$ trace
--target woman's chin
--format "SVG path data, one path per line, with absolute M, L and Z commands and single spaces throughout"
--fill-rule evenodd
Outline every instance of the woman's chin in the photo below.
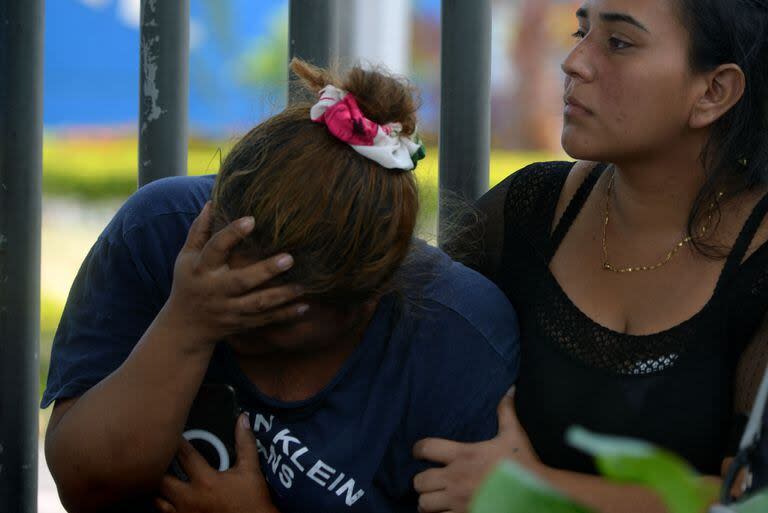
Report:
M 602 159 L 601 152 L 597 151 L 590 139 L 571 130 L 566 127 L 563 132 L 561 140 L 561 144 L 563 149 L 568 156 L 575 160 L 600 162 Z
M 319 345 L 317 340 L 305 331 L 294 329 L 290 326 L 267 326 L 254 331 L 245 336 L 237 336 L 228 338 L 227 343 L 234 352 L 242 357 L 265 357 L 273 355 L 300 355 L 310 353 Z
M 256 339 L 248 341 L 230 338 L 225 341 L 234 354 L 240 357 L 252 357 L 265 356 L 275 352 L 275 348 L 271 345 L 265 344 L 263 340 L 258 340 Z

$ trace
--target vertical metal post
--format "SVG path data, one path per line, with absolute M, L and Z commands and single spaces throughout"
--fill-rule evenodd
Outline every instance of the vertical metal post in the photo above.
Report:
M 338 65 L 343 69 L 348 68 L 356 63 L 358 56 L 358 40 L 359 36 L 356 23 L 360 12 L 360 4 L 361 0 L 329 0 L 329 4 L 333 4 L 333 17 L 332 21 L 333 27 L 331 31 L 332 39 L 330 42 L 331 45 L 329 54 L 333 60 L 329 63 L 332 65 Z
M 187 173 L 189 70 L 189 0 L 141 0 L 139 157 L 139 187 L 166 176 L 183 175 Z
M 0 0 L 0 77 L 0 153 L 0 511 L 7 513 L 32 513 L 37 511 L 37 472 L 39 372 L 39 320 L 42 142 L 44 0 Z
M 491 0 L 442 0 L 440 144 L 439 197 L 439 224 L 438 240 L 442 243 L 441 234 L 445 234 L 446 222 L 450 219 L 452 199 L 474 201 L 488 189 L 490 156 L 490 74 L 491 46 Z
M 317 66 L 328 67 L 331 61 L 331 50 L 334 40 L 333 30 L 334 26 L 333 20 L 336 8 L 336 0 L 290 0 L 289 13 L 289 59 L 297 57 Z M 295 87 L 291 84 L 289 88 L 289 103 L 307 98 L 302 93 L 300 88 Z

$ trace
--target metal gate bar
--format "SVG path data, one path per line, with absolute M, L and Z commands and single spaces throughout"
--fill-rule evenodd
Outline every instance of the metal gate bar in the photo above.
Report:
M 40 248 L 41 224 L 43 66 L 44 0 L 0 0 L 0 123 L 0 511 L 7 513 L 32 513 L 37 511 L 37 473 L 39 369 Z
M 438 239 L 441 243 L 457 201 L 472 201 L 478 198 L 488 189 L 490 157 L 490 118 L 491 0 L 442 0 L 441 43 L 441 91 L 439 157 L 439 224 Z
M 331 50 L 334 40 L 333 32 L 336 7 L 336 0 L 291 0 L 289 7 L 289 58 L 297 57 L 317 66 L 328 67 L 331 61 Z M 294 102 L 301 99 L 307 99 L 301 88 L 296 87 L 291 83 L 289 87 L 289 102 Z M 292 82 L 294 77 L 290 77 Z
M 139 167 L 139 187 L 166 176 L 183 175 L 187 174 L 188 136 L 189 58 L 189 27 L 190 21 L 189 0 L 141 0 L 140 71 Z

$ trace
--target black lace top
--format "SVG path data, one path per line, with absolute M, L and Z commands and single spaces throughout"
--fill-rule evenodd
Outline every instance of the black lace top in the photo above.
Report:
M 703 473 L 719 475 L 722 459 L 729 453 L 735 421 L 733 400 L 738 359 L 759 327 L 768 303 L 768 245 L 764 245 L 742 263 L 752 238 L 768 210 L 768 197 L 762 199 L 745 225 L 727 261 L 711 300 L 692 318 L 666 331 L 646 336 L 621 334 L 596 323 L 571 302 L 549 269 L 549 263 L 606 166 L 597 166 L 577 191 L 554 231 L 550 232 L 560 194 L 573 163 L 557 162 L 532 165 L 512 175 L 478 201 L 482 214 L 485 245 L 468 263 L 493 279 L 508 296 L 518 311 L 522 335 L 522 362 L 516 397 L 519 417 L 543 463 L 559 468 L 588 473 L 595 471 L 590 459 L 565 444 L 564 433 L 570 425 L 580 425 L 596 432 L 641 438 L 669 449 L 685 458 Z M 757 379 L 765 365 L 762 357 L 763 367 L 755 364 L 754 376 L 745 376 L 746 380 Z

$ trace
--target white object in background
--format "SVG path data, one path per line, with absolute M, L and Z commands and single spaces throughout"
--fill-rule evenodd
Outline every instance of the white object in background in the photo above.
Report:
M 411 0 L 336 0 L 336 49 L 333 53 L 341 58 L 342 64 L 384 65 L 391 72 L 403 75 L 409 74 L 411 62 L 411 43 L 413 22 Z
M 38 513 L 66 513 L 66 512 L 60 501 L 55 483 L 51 475 L 45 460 L 44 445 L 43 439 L 41 437 L 38 447 Z

